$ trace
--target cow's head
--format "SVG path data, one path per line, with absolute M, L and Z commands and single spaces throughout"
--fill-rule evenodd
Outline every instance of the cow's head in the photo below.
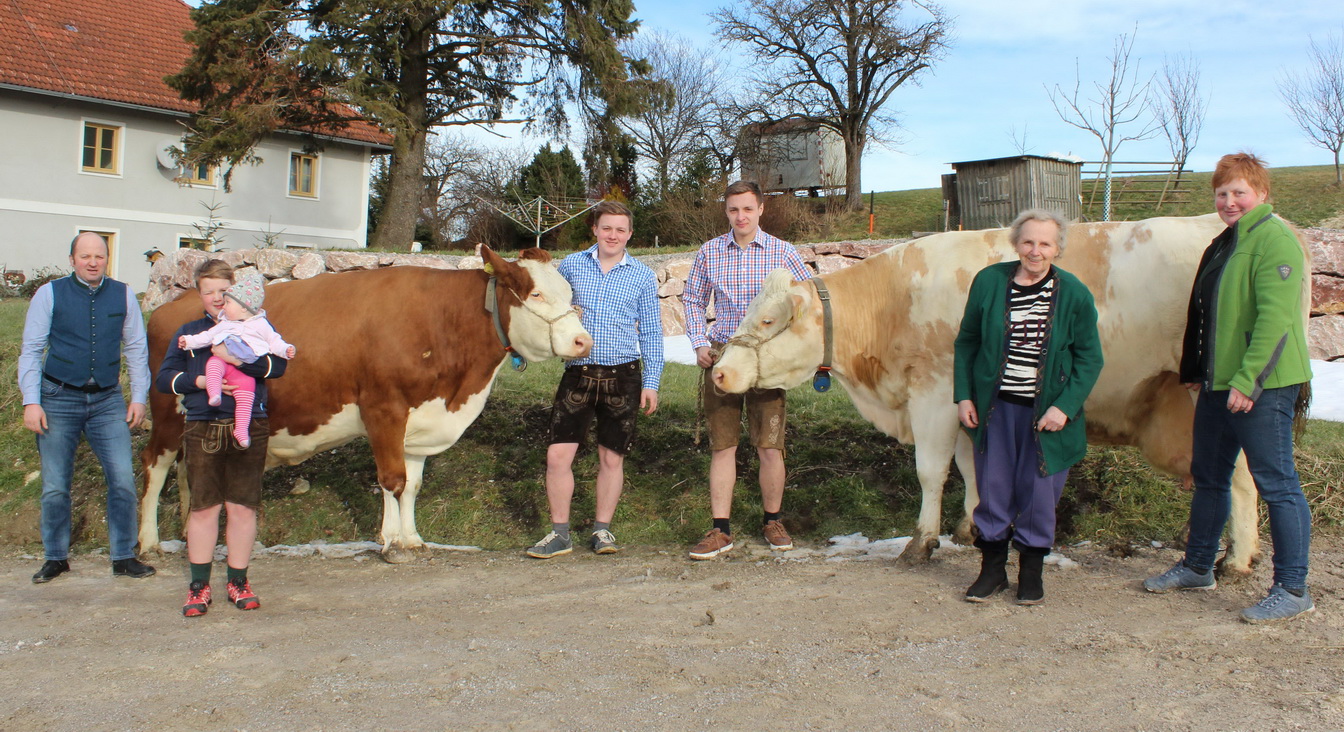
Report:
M 823 320 L 815 289 L 808 281 L 795 282 L 789 270 L 779 268 L 768 275 L 759 294 L 750 304 L 738 329 L 727 345 L 713 372 L 714 385 L 728 393 L 741 393 L 750 388 L 789 388 L 802 382 L 813 374 L 823 358 Z
M 508 262 L 484 245 L 480 250 L 487 271 L 497 278 L 497 293 L 500 308 L 509 308 L 507 334 L 515 351 L 528 361 L 539 361 L 557 357 L 568 360 L 585 357 L 592 347 L 592 337 L 583 327 L 579 313 L 572 306 L 572 288 L 551 263 L 551 256 L 540 248 L 524 249 L 515 263 Z

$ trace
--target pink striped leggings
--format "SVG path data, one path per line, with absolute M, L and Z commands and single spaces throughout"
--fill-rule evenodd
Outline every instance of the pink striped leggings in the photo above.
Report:
M 222 400 L 222 383 L 228 383 L 235 387 L 231 395 L 235 401 L 233 436 L 240 446 L 245 449 L 250 446 L 249 430 L 255 398 L 256 382 L 254 378 L 245 374 L 229 363 L 213 355 L 205 365 L 206 389 L 210 406 L 218 406 Z

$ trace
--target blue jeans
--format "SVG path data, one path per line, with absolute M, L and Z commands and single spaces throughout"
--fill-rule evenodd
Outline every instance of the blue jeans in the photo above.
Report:
M 119 389 L 114 388 L 91 394 L 69 389 L 44 380 L 41 387 L 41 404 L 48 422 L 48 431 L 36 437 L 42 466 L 41 531 L 47 560 L 68 560 L 71 532 L 71 482 L 75 452 L 82 433 L 101 464 L 107 485 L 107 518 L 111 560 L 133 558 L 137 527 L 137 494 L 134 480 L 130 429 L 125 420 L 127 406 Z
M 1244 451 L 1259 495 L 1266 501 L 1273 545 L 1274 583 L 1293 589 L 1306 588 L 1312 517 L 1294 465 L 1292 434 L 1293 408 L 1301 385 L 1264 390 L 1249 412 L 1232 413 L 1227 410 L 1228 391 L 1201 390 L 1195 412 L 1192 471 L 1194 483 L 1186 564 L 1202 572 L 1214 567 L 1219 541 L 1231 510 L 1231 480 L 1238 452 Z

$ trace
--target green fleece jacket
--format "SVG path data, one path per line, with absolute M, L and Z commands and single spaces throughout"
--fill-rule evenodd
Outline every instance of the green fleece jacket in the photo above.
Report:
M 1091 292 L 1073 275 L 1055 266 L 1056 287 L 1050 313 L 1043 363 L 1038 367 L 1035 413 L 1038 420 L 1053 405 L 1069 418 L 1064 428 L 1055 432 L 1036 432 L 1042 460 L 1038 468 L 1041 475 L 1050 475 L 1070 467 L 1084 457 L 1087 447 L 1083 406 L 1103 367 L 1103 355 L 1097 327 L 1097 313 Z M 1009 282 L 1020 262 L 1010 261 L 988 266 L 974 278 L 955 345 L 954 402 L 971 399 L 975 404 L 980 426 L 967 430 L 978 449 L 982 450 L 986 424 L 994 418 L 993 405 L 1006 364 Z
M 1255 401 L 1264 389 L 1291 386 L 1311 380 L 1302 297 L 1307 275 L 1306 257 L 1301 243 L 1287 224 L 1273 214 L 1271 205 L 1263 204 L 1247 212 L 1209 246 L 1200 265 L 1192 292 L 1181 364 L 1182 382 L 1201 383 L 1217 392 L 1234 388 Z M 1212 307 L 1200 302 L 1200 292 L 1208 292 L 1210 285 L 1215 293 Z M 1218 277 L 1215 283 L 1202 282 L 1209 274 Z M 1221 260 L 1225 262 L 1219 271 L 1210 264 Z M 1215 335 L 1211 349 L 1207 341 L 1207 332 Z

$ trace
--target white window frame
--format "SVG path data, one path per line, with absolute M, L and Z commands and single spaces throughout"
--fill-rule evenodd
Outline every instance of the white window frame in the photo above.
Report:
M 87 117 L 82 117 L 77 129 L 76 162 L 76 170 L 79 174 L 107 178 L 122 178 L 125 164 L 125 140 L 127 127 L 125 123 L 110 120 Z M 83 164 L 84 140 L 86 127 L 91 124 L 106 127 L 117 128 L 114 156 L 116 164 L 114 172 L 108 172 L 86 169 Z
M 100 234 L 110 234 L 112 240 L 108 242 L 109 256 L 105 276 L 115 279 L 118 277 L 118 263 L 120 259 L 119 249 L 122 241 L 122 233 L 120 228 L 104 227 L 92 225 L 76 226 L 72 235 L 72 239 L 82 233 L 89 232 Z
M 302 149 L 295 149 L 291 148 L 287 157 L 285 179 L 286 197 L 297 200 L 314 201 L 320 200 L 321 189 L 320 180 L 322 166 L 322 154 L 314 152 L 306 152 Z M 313 189 L 312 194 L 296 193 L 289 187 L 290 173 L 295 155 L 310 157 L 314 160 L 314 167 L 312 179 Z

